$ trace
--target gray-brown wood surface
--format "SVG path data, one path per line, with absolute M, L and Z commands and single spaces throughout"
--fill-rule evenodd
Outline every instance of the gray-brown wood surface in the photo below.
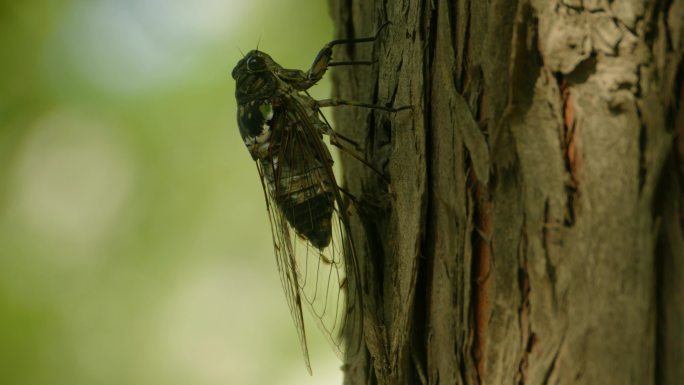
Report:
M 684 1 L 588 0 L 517 1 L 331 0 L 331 13 L 337 27 L 336 38 L 372 36 L 383 21 L 391 21 L 375 43 L 336 47 L 336 60 L 378 60 L 377 65 L 333 68 L 336 97 L 412 109 L 395 113 L 340 107 L 334 112 L 336 129 L 359 142 L 362 155 L 391 179 L 389 185 L 361 163 L 342 153 L 344 182 L 360 203 L 353 213 L 353 234 L 363 276 L 366 351 L 345 364 L 347 384 L 684 384 L 684 119 L 683 104 Z

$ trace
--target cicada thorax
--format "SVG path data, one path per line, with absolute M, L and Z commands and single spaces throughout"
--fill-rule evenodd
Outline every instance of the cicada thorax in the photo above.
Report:
M 239 79 L 238 86 L 236 89 L 236 98 L 239 104 L 244 104 L 250 101 L 257 101 L 267 99 L 275 94 L 278 86 L 278 82 L 275 76 L 269 72 L 262 72 L 260 73 L 247 73 L 242 75 Z

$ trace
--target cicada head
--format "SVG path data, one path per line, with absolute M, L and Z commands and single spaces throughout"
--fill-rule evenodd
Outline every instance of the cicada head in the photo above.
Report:
M 277 78 L 274 72 L 279 67 L 268 54 L 257 50 L 252 50 L 238 62 L 232 72 L 232 76 L 236 83 L 236 98 L 240 104 L 257 99 L 264 99 L 273 96 L 277 88 Z

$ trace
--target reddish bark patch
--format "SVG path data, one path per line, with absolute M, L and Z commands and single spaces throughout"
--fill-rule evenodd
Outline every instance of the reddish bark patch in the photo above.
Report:
M 574 102 L 569 84 L 566 80 L 561 78 L 559 81 L 559 86 L 562 105 L 563 130 L 562 135 L 562 142 L 565 167 L 569 175 L 569 181 L 566 187 L 567 201 L 566 213 L 564 223 L 567 226 L 572 226 L 579 212 L 576 203 L 579 197 L 579 172 L 581 162 L 579 148 L 579 127 L 576 122 L 574 114 Z

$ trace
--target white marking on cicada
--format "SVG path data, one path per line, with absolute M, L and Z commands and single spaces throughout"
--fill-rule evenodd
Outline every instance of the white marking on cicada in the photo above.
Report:
M 248 113 L 251 118 L 251 112 L 254 111 L 254 107 L 258 105 L 259 114 L 263 120 L 261 126 L 260 125 L 261 131 L 255 136 L 247 136 L 244 141 L 247 148 L 256 158 L 263 158 L 269 155 L 270 142 L 272 131 L 271 125 L 274 115 L 274 111 L 270 102 L 268 100 L 258 104 L 255 100 L 251 102 L 249 103 L 250 108 Z
M 256 138 L 257 143 L 263 143 L 267 141 L 270 137 L 271 131 L 271 121 L 274 115 L 274 112 L 270 102 L 266 101 L 259 106 L 259 109 L 264 119 L 262 126 L 262 130 L 260 134 Z
M 253 148 L 255 144 L 255 138 L 250 136 L 246 136 L 244 139 L 244 142 L 247 148 L 251 151 Z
M 270 127 L 268 124 L 264 123 L 262 126 L 262 130 L 260 134 L 259 135 L 255 137 L 256 142 L 260 143 L 260 144 L 265 142 L 269 140 L 271 132 Z
M 274 115 L 274 112 L 271 103 L 267 101 L 259 105 L 259 110 L 264 120 L 261 127 L 262 129 L 259 135 L 258 134 L 255 138 L 256 151 L 259 157 L 262 157 L 267 155 L 270 146 L 271 130 L 271 121 Z

